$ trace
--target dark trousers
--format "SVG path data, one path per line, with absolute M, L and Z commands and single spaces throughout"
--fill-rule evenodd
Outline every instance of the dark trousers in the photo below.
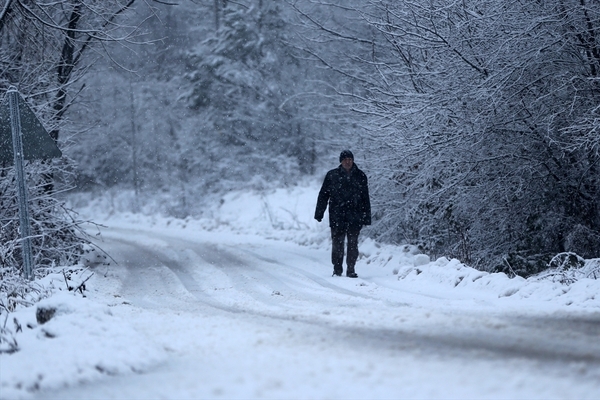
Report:
M 356 230 L 334 230 L 332 227 L 331 231 L 332 239 L 332 263 L 334 267 L 334 273 L 343 273 L 344 243 L 347 236 L 347 258 L 346 256 L 347 273 L 351 273 L 355 272 L 355 264 L 358 258 L 359 253 L 358 248 L 358 237 L 360 232 L 360 228 Z

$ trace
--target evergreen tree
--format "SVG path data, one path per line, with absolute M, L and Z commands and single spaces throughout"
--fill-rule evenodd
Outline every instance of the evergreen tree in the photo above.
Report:
M 275 2 L 253 1 L 243 6 L 238 3 L 231 2 L 223 9 L 218 30 L 189 53 L 188 72 L 186 76 L 190 83 L 190 88 L 186 96 L 190 106 L 207 120 L 207 129 L 211 132 L 238 157 L 244 157 L 251 173 L 257 173 L 252 164 L 270 164 L 279 172 L 286 171 L 290 166 L 287 156 L 303 163 L 301 148 L 305 146 L 299 104 L 282 106 L 285 100 L 307 87 L 298 80 L 303 68 L 292 53 L 292 48 L 286 44 L 289 33 L 280 8 Z M 267 161 L 276 157 L 279 161 L 275 163 Z

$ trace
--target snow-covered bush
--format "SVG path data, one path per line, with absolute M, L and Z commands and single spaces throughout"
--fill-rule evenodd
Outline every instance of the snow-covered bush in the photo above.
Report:
M 19 306 L 30 306 L 36 302 L 48 296 L 50 292 L 37 282 L 24 279 L 17 267 L 12 267 L 0 268 L 0 316 L 5 312 L 12 312 Z
M 586 260 L 574 253 L 567 252 L 556 255 L 548 264 L 547 270 L 537 276 L 538 279 L 548 279 L 565 284 L 571 284 L 581 279 L 600 279 L 600 259 L 592 259 Z
M 10 353 L 18 351 L 19 347 L 15 335 L 22 330 L 21 323 L 15 318 L 10 318 L 11 313 L 21 306 L 28 307 L 50 295 L 51 291 L 34 281 L 30 281 L 24 278 L 16 266 L 0 268 L 0 353 Z
M 83 252 L 83 245 L 89 242 L 87 234 L 81 229 L 82 221 L 76 219 L 76 213 L 66 208 L 64 202 L 58 199 L 48 191 L 45 183 L 48 175 L 57 170 L 43 163 L 31 163 L 27 166 L 29 189 L 29 209 L 33 263 L 35 267 L 35 273 L 37 277 L 45 275 L 45 268 L 61 265 L 76 265 Z M 0 171 L 0 267 L 5 268 L 6 273 L 17 271 L 17 267 L 22 266 L 20 226 L 15 180 L 12 167 Z
M 34 281 L 24 279 L 16 268 L 0 268 L 0 353 L 13 353 L 19 350 L 17 336 L 23 329 L 22 323 L 14 316 L 16 311 L 33 306 L 50 297 L 58 291 L 73 292 L 85 298 L 86 282 L 94 275 L 85 266 L 73 266 L 73 267 L 61 268 L 57 267 L 44 269 L 44 277 Z M 52 318 L 56 311 L 50 307 L 37 307 L 36 314 L 37 322 L 42 325 Z
M 500 264 L 491 268 L 491 272 L 501 272 L 510 277 L 520 276 L 525 278 L 539 273 L 549 268 L 549 264 L 552 258 L 552 256 L 548 254 L 529 254 L 526 252 L 512 252 L 502 259 Z

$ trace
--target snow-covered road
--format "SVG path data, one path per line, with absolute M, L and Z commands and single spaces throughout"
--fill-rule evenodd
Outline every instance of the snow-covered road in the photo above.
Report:
M 150 399 L 265 398 L 530 398 L 599 399 L 600 393 L 600 312 L 551 306 L 542 301 L 500 298 L 494 290 L 448 290 L 433 282 L 422 284 L 400 279 L 388 269 L 361 261 L 357 264 L 358 279 L 331 277 L 328 250 L 250 236 L 143 228 L 125 227 L 104 230 L 102 247 L 119 263 L 95 268 L 92 297 L 108 305 L 114 317 L 126 322 L 144 339 L 164 351 L 157 362 L 130 373 L 104 377 L 64 389 L 38 392 L 35 399 Z

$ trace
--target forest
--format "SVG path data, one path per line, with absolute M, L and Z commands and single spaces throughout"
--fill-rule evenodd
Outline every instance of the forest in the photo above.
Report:
M 547 268 L 551 257 L 563 252 L 586 258 L 600 258 L 600 2 L 589 0 L 59 0 L 1 0 L 0 5 L 0 85 L 3 95 L 13 85 L 22 94 L 64 154 L 59 160 L 29 162 L 27 168 L 31 205 L 34 257 L 40 275 L 44 267 L 76 262 L 87 240 L 75 213 L 63 201 L 70 193 L 85 192 L 99 196 L 111 191 L 129 190 L 134 194 L 133 212 L 142 212 L 149 198 L 161 203 L 161 212 L 180 218 L 202 215 L 204 205 L 232 189 L 265 190 L 321 179 L 328 168 L 334 168 L 339 152 L 349 147 L 369 179 L 374 222 L 363 233 L 381 242 L 419 245 L 426 254 L 450 256 L 479 269 L 528 276 Z M 0 167 L 0 275 L 20 274 L 21 259 L 14 168 L 6 161 Z

